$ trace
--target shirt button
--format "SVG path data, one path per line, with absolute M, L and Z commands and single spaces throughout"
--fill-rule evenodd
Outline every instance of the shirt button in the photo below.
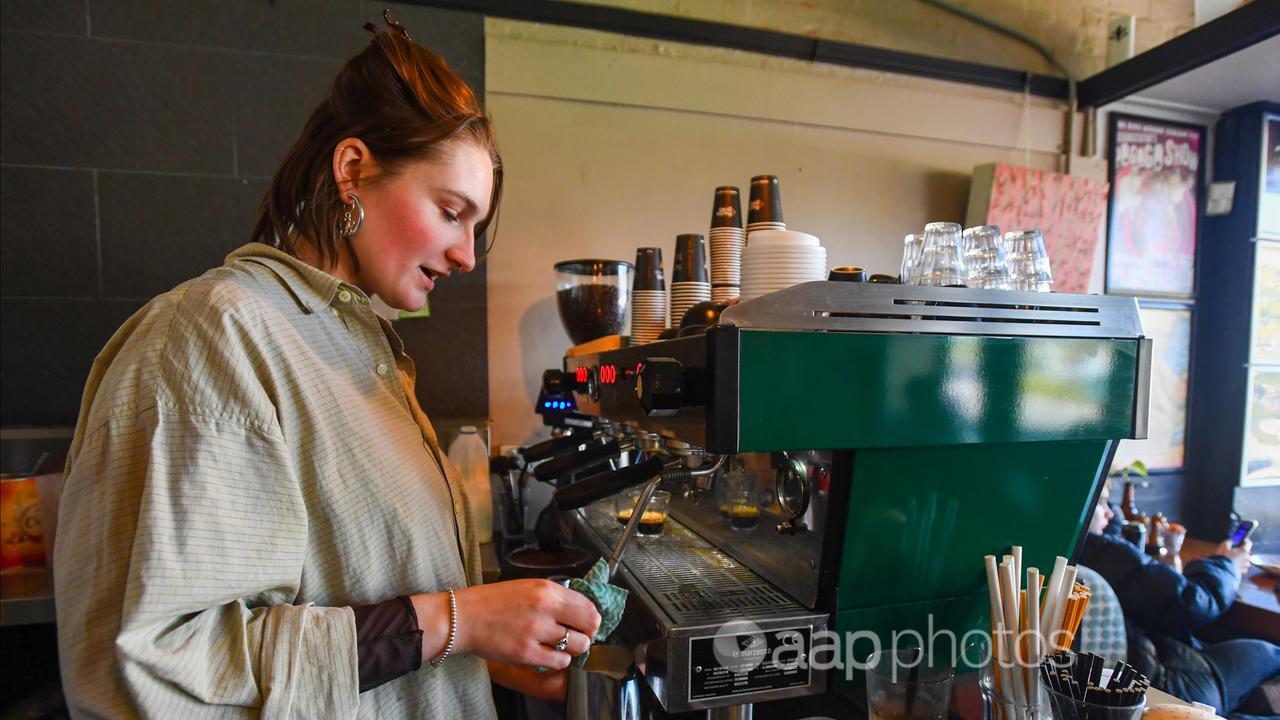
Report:
M 383 363 L 379 363 L 376 367 L 376 372 L 380 375 L 384 375 L 388 372 L 388 368 L 387 364 Z
M 350 302 L 352 299 L 352 294 L 347 290 L 343 289 L 338 292 L 338 298 L 341 302 L 346 303 Z

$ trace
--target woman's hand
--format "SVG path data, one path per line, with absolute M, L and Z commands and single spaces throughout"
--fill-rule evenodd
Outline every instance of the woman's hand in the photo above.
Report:
M 564 702 L 566 697 L 567 683 L 567 670 L 548 670 L 540 672 L 534 668 L 489 661 L 488 666 L 491 679 L 495 682 L 528 697 L 553 702 Z
M 579 593 L 547 580 L 525 579 L 469 587 L 455 591 L 457 606 L 457 630 L 453 652 L 472 654 L 498 662 L 558 669 L 566 668 L 574 657 L 587 651 L 601 620 L 600 615 L 589 599 Z M 438 593 L 412 597 L 423 634 L 423 660 L 436 657 L 442 651 L 448 633 L 449 615 L 447 594 Z M 567 633 L 567 646 L 563 652 L 552 647 L 564 639 Z

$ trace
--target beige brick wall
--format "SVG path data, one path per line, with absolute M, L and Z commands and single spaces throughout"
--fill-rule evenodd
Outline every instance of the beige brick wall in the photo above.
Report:
M 591 3 L 768 29 L 835 40 L 1048 73 L 1052 69 L 1037 52 L 1013 40 L 917 0 L 583 0 Z M 983 14 L 1045 43 L 1078 77 L 1087 77 L 1105 68 L 1106 26 L 1112 16 L 1133 15 L 1137 18 L 1135 50 L 1140 53 L 1192 28 L 1194 16 L 1194 0 L 956 0 L 957 4 Z

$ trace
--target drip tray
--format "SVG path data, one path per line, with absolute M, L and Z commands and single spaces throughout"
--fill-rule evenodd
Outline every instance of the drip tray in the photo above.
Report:
M 668 517 L 662 536 L 654 538 L 636 537 L 626 551 L 623 560 L 625 571 L 657 601 L 666 615 L 678 626 L 716 625 L 737 620 L 768 620 L 783 614 L 807 614 L 811 612 L 791 599 L 754 572 L 704 540 L 672 517 Z M 588 524 L 607 548 L 612 548 L 621 534 L 621 527 L 610 513 L 598 505 L 586 509 Z

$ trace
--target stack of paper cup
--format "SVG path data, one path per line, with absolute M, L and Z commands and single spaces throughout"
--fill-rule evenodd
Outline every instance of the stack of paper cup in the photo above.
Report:
M 778 178 L 772 175 L 760 175 L 752 178 L 751 182 L 748 209 L 748 221 L 746 227 L 747 244 L 750 244 L 752 233 L 765 230 L 785 230 Z
M 741 299 L 745 301 L 801 283 L 827 279 L 827 254 L 816 236 L 788 230 L 761 230 L 753 233 L 743 255 Z
M 710 260 L 711 300 L 717 303 L 727 303 L 737 299 L 740 295 L 741 275 L 741 258 L 745 240 L 740 207 L 740 197 L 738 188 L 729 185 L 716 188 L 712 211 L 711 228 L 709 232 Z
M 667 328 L 667 296 L 661 248 L 653 247 L 640 247 L 636 253 L 636 274 L 631 295 L 631 344 L 636 345 L 652 342 Z
M 685 312 L 693 305 L 711 300 L 711 285 L 709 281 L 706 258 L 706 247 L 702 234 L 682 234 L 677 236 L 675 257 L 673 264 L 670 307 L 671 326 L 678 328 Z

